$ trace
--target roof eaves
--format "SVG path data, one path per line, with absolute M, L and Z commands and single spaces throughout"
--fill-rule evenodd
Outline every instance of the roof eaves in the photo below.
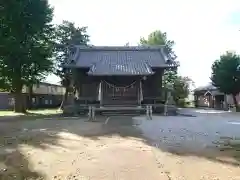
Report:
M 127 51 L 125 50 L 134 51 L 158 51 L 163 60 L 163 63 L 155 66 L 151 66 L 151 67 L 156 68 L 172 68 L 177 67 L 180 65 L 171 62 L 171 63 L 168 62 L 169 60 L 165 52 L 165 46 L 161 45 L 155 46 L 89 46 L 77 45 L 79 46 L 74 46 L 75 49 L 73 54 L 69 57 L 69 61 L 64 65 L 64 67 L 69 68 L 86 68 L 92 66 L 90 65 L 85 65 L 87 66 L 81 65 L 77 65 L 77 61 L 80 59 L 81 53 L 81 52 L 92 51 Z
M 120 50 L 120 51 L 123 50 L 123 51 L 130 50 L 130 51 L 137 50 L 135 51 L 140 50 L 138 51 L 144 50 L 142 51 L 149 50 L 160 50 L 164 48 L 165 47 L 164 45 L 150 46 L 144 46 L 146 45 L 142 46 L 88 46 L 76 45 L 78 46 L 74 46 L 79 50 L 94 50 L 92 51 L 97 50 L 110 50 L 108 51 L 113 50 L 113 51 Z
M 87 74 L 91 76 L 150 76 L 154 74 L 156 72 L 148 73 L 135 74 L 125 73 L 117 73 L 113 74 L 109 73 L 101 74 L 103 73 L 96 73 L 88 72 Z

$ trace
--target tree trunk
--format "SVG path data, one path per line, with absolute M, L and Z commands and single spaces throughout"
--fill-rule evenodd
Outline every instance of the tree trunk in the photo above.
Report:
M 15 92 L 14 95 L 15 100 L 14 111 L 18 113 L 26 113 L 26 108 L 25 104 L 27 102 L 25 102 L 26 100 L 23 95 L 21 91 L 19 91 L 19 90 Z
M 26 108 L 31 109 L 32 109 L 32 103 L 33 89 L 33 85 L 30 85 L 28 88 L 28 107 Z
M 233 96 L 232 94 L 234 104 L 236 109 L 236 112 L 240 111 L 239 110 L 238 102 L 236 97 L 237 96 L 233 94 Z
M 63 96 L 62 102 L 59 109 L 63 109 L 64 106 L 68 99 L 69 89 L 69 87 L 65 87 L 66 91 L 65 89 L 65 94 Z

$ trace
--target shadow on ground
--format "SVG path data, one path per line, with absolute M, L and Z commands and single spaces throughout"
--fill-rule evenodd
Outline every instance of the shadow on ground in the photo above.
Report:
M 50 114 L 46 115 L 34 113 L 30 114 L 25 115 L 10 117 L 4 117 L 4 119 L 0 121 L 0 179 L 3 180 L 37 180 L 44 179 L 45 175 L 41 172 L 37 172 L 31 169 L 31 164 L 28 160 L 26 154 L 21 153 L 21 145 L 27 144 L 27 145 L 42 149 L 45 149 L 52 145 L 60 146 L 58 143 L 58 138 L 56 134 L 63 129 L 57 129 L 56 124 L 56 120 L 54 123 L 50 123 L 52 128 L 50 129 L 53 131 L 44 131 L 49 125 L 45 120 L 41 120 L 41 123 L 37 123 L 37 121 L 27 121 L 31 119 L 42 118 L 56 118 L 56 114 L 52 115 Z M 13 117 L 15 119 L 9 119 Z
M 57 146 L 62 147 L 62 143 L 59 143 L 62 137 L 58 133 L 67 132 L 79 136 L 89 138 L 96 141 L 103 137 L 110 137 L 114 135 L 120 136 L 124 138 L 137 138 L 143 141 L 150 146 L 155 146 L 156 142 L 152 139 L 145 136 L 142 131 L 138 127 L 141 122 L 134 120 L 130 117 L 112 117 L 106 123 L 106 118 L 99 118 L 97 122 L 86 122 L 82 119 L 72 119 L 54 118 L 50 120 L 29 121 L 5 122 L 0 122 L 0 176 L 0 180 L 10 180 L 15 179 L 19 180 L 26 179 L 44 179 L 44 173 L 34 171 L 30 168 L 31 164 L 27 159 L 27 155 L 22 154 L 21 149 L 21 145 L 27 144 L 26 145 L 42 149 L 46 149 L 52 146 Z M 235 166 L 239 166 L 240 162 L 239 153 L 240 143 L 233 146 L 227 150 L 222 150 L 223 148 L 216 145 L 214 149 L 203 151 L 202 149 L 198 151 L 192 151 L 173 140 L 172 144 L 176 143 L 175 146 L 168 146 L 168 144 L 162 143 L 158 143 L 158 148 L 164 151 L 172 153 L 181 156 L 197 156 L 206 158 L 215 161 L 228 164 Z M 235 161 L 222 160 L 222 157 L 229 157 L 234 158 Z M 93 126 L 90 129 L 88 124 L 97 124 Z M 228 150 L 231 149 L 231 152 Z
M 37 119 L 46 118 L 61 117 L 62 116 L 61 112 L 56 112 L 58 111 L 50 113 L 38 112 L 27 112 L 24 114 L 18 114 L 14 115 L 16 114 L 8 115 L 9 114 L 2 116 L 0 116 L 0 122 L 7 122 L 11 121 L 12 122 L 26 120 L 33 120 Z
M 166 141 L 167 137 L 163 136 L 156 139 L 156 137 L 152 138 L 145 135 L 141 129 L 137 128 L 140 123 L 142 122 L 134 120 L 130 117 L 114 117 L 109 121 L 107 125 L 105 125 L 100 133 L 83 135 L 96 140 L 103 136 L 107 136 L 118 135 L 122 137 L 130 137 L 139 138 L 147 144 L 158 148 L 163 151 L 180 156 L 195 156 L 208 159 L 212 161 L 235 166 L 240 166 L 240 139 L 236 139 L 229 137 L 219 137 L 219 141 L 213 141 L 211 145 L 208 145 L 203 148 L 199 142 L 193 140 L 190 142 L 191 146 L 189 146 L 189 142 L 185 143 L 189 137 L 179 137 L 184 139 L 180 142 L 173 136 L 171 140 Z M 169 131 L 170 135 L 172 133 L 170 129 L 163 129 L 162 127 L 158 127 L 159 130 L 164 131 Z M 197 117 L 193 115 L 182 115 L 187 118 L 192 118 Z M 152 120 L 143 120 L 149 122 L 150 125 Z M 199 135 L 206 136 L 204 132 Z M 149 133 L 154 133 L 153 131 Z M 144 129 L 144 127 L 141 128 Z M 188 134 L 185 135 L 188 136 Z

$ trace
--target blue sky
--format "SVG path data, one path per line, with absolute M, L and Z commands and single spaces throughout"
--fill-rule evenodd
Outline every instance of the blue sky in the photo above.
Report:
M 145 37 L 154 30 L 166 31 L 170 40 L 174 40 L 176 44 L 174 48 L 181 65 L 178 72 L 182 75 L 188 76 L 194 80 L 197 86 L 208 84 L 211 71 L 211 63 L 223 53 L 228 50 L 240 52 L 240 0 L 146 0 L 79 0 L 49 0 L 50 4 L 55 8 L 54 17 L 54 23 L 60 23 L 64 20 L 74 21 L 77 26 L 88 26 L 88 32 L 91 37 L 91 43 L 95 45 L 123 45 L 128 42 L 132 45 L 137 45 L 141 36 Z M 47 81 L 55 83 L 59 80 L 53 76 L 48 76 Z

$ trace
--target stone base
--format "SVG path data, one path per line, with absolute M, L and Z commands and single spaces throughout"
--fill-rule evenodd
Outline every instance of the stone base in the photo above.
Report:
M 178 108 L 177 107 L 173 105 L 169 105 L 167 108 L 167 114 L 170 116 L 174 116 L 178 115 Z
M 63 107 L 63 115 L 80 115 L 85 114 L 85 116 L 88 112 L 89 111 L 87 106 L 75 105 L 67 105 Z M 173 116 L 177 115 L 178 108 L 176 106 L 172 105 L 168 105 L 167 107 L 167 111 L 169 116 Z M 135 114 L 133 113 L 139 114 L 143 114 L 147 113 L 145 111 L 135 110 L 128 110 L 122 111 L 122 110 L 114 113 L 127 114 Z M 153 106 L 153 113 L 156 114 L 164 114 L 164 106 L 162 103 L 161 105 Z M 105 112 L 104 110 L 100 112 L 98 111 L 97 110 L 96 114 L 105 114 Z M 110 112 L 108 111 L 107 111 L 108 113 Z
M 63 115 L 75 115 L 86 114 L 84 113 L 88 112 L 88 108 L 87 107 L 83 107 L 78 105 L 67 105 L 63 107 Z
M 167 109 L 168 115 L 177 115 L 178 113 L 177 114 L 178 108 L 176 106 L 172 105 L 167 105 Z M 153 108 L 153 113 L 160 114 L 164 114 L 164 110 L 165 110 L 164 104 L 160 104 L 162 105 L 158 105 Z

